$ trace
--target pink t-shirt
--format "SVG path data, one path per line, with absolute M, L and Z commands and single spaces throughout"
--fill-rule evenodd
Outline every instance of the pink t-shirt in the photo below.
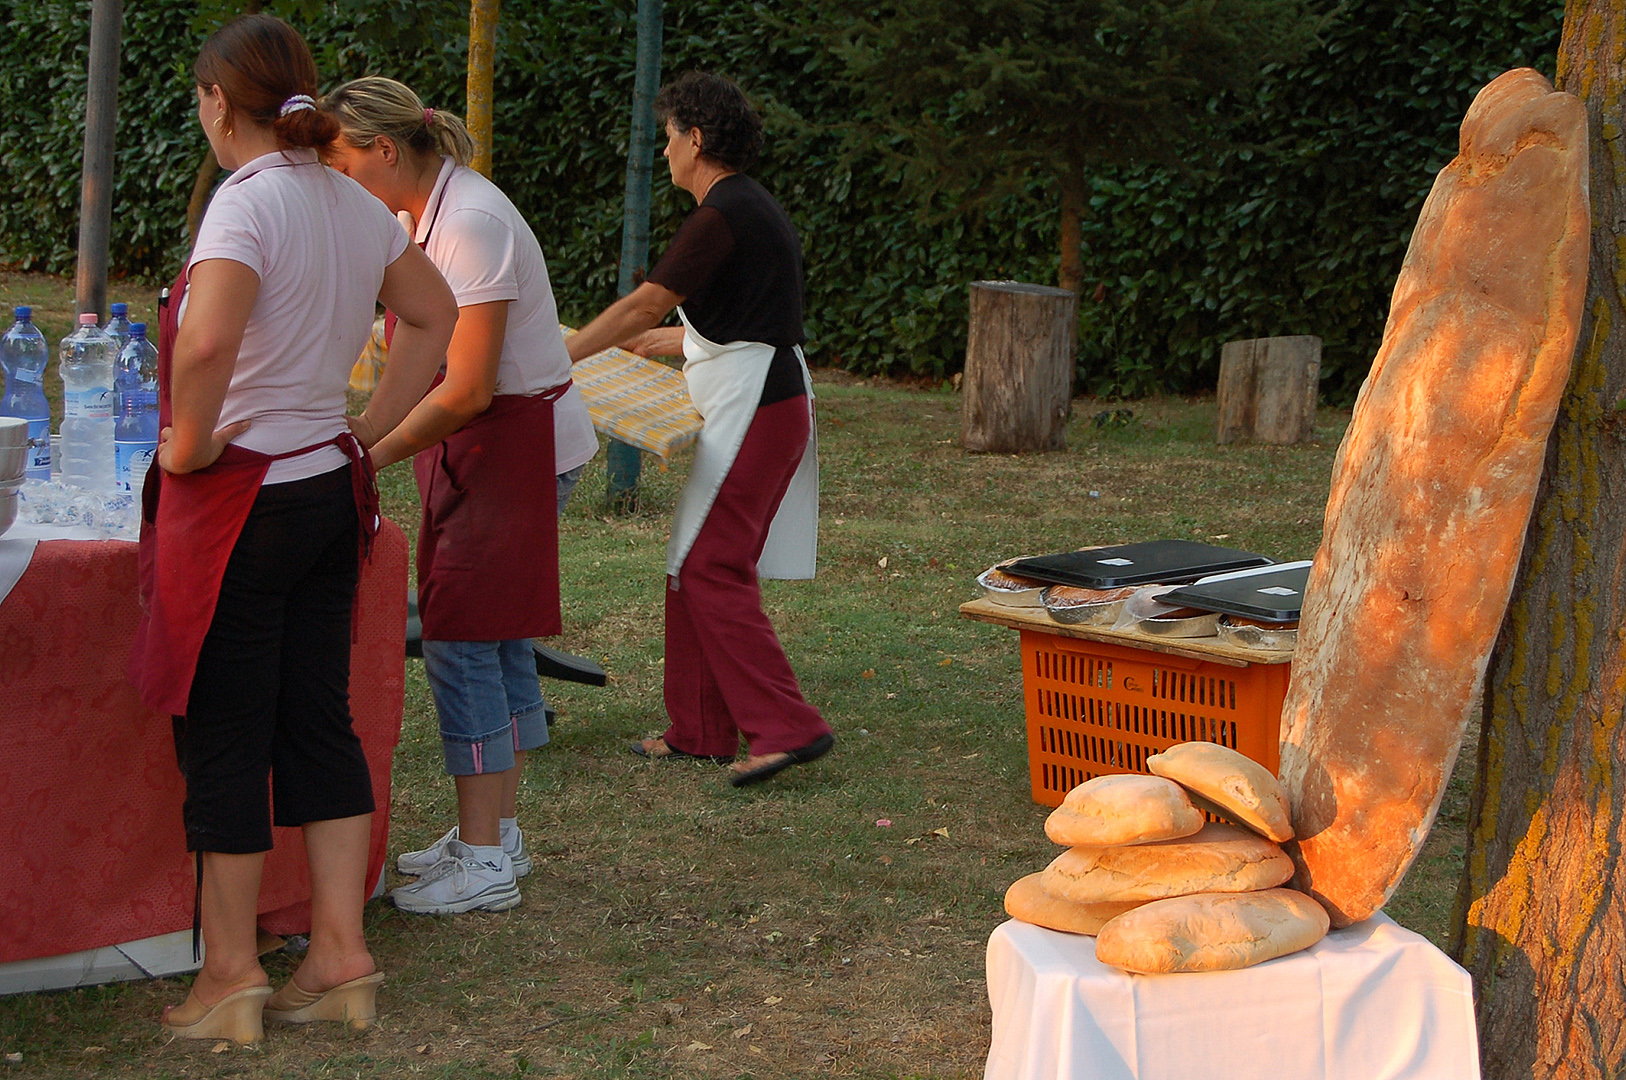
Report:
M 571 379 L 571 362 L 561 333 L 558 313 L 541 247 L 529 225 L 503 192 L 479 173 L 445 157 L 414 237 L 447 281 L 460 307 L 510 300 L 502 354 L 499 359 L 495 392 L 504 395 L 534 395 Z M 555 471 L 561 474 L 588 462 L 598 450 L 597 438 L 581 390 L 573 385 L 554 403 Z
M 220 416 L 221 426 L 247 418 L 252 424 L 235 442 L 249 449 L 274 454 L 322 442 L 344 432 L 349 375 L 369 335 L 385 268 L 403 253 L 409 240 L 384 206 L 355 181 L 319 163 L 313 150 L 294 150 L 263 155 L 239 167 L 217 191 L 201 223 L 189 266 L 213 259 L 227 259 L 246 265 L 259 276 L 260 285 Z M 273 463 L 264 482 L 281 483 L 314 476 L 342 466 L 346 459 L 336 447 Z

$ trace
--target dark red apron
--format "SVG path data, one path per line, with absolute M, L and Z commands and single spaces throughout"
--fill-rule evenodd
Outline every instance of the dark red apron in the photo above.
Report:
M 423 513 L 417 553 L 419 608 L 425 640 L 460 641 L 503 641 L 561 633 L 553 404 L 572 385 L 568 382 L 535 395 L 498 395 L 487 409 L 440 443 L 418 453 L 413 461 Z
M 157 467 L 148 470 L 142 494 L 142 518 L 138 557 L 141 614 L 127 671 L 145 706 L 172 715 L 184 715 L 201 647 L 213 618 L 226 565 L 271 463 L 334 445 L 352 459 L 352 481 L 361 529 L 362 557 L 366 557 L 379 524 L 378 499 L 370 457 L 349 431 L 331 440 L 272 456 L 230 444 L 210 467 L 185 474 L 168 474 Z M 160 313 L 159 352 L 160 427 L 171 424 L 170 367 L 180 304 L 188 282 L 184 269 Z

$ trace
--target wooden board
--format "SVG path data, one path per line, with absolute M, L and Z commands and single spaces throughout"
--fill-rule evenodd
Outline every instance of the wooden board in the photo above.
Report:
M 1163 654 L 1214 662 L 1234 667 L 1291 663 L 1293 651 L 1277 652 L 1242 648 L 1223 643 L 1214 637 L 1184 639 L 1157 637 L 1131 631 L 1115 631 L 1107 627 L 1072 625 L 1055 622 L 1042 607 L 1020 608 L 1005 606 L 984 598 L 962 604 L 959 610 L 965 618 L 1021 630 L 1035 630 L 1062 636 L 1097 642 L 1115 644 Z

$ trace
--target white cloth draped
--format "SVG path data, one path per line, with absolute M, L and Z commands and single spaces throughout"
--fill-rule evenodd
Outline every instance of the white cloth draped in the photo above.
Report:
M 1095 960 L 1093 937 L 1061 933 L 1010 920 L 993 931 L 986 953 L 993 1033 L 985 1080 L 1457 1080 L 1477 1080 L 1480 1074 L 1470 976 L 1434 946 L 1381 914 L 1331 934 L 1311 949 L 1240 971 L 1149 976 L 1128 974 Z
M 680 307 L 684 328 L 684 373 L 694 407 L 704 420 L 687 481 L 676 505 L 667 557 L 667 574 L 676 578 L 743 443 L 758 406 L 774 352 L 773 346 L 758 342 L 713 343 L 695 331 Z M 818 519 L 817 438 L 811 422 L 812 382 L 799 346 L 796 352 L 806 390 L 806 405 L 810 412 L 809 442 L 796 472 L 774 518 L 757 569 L 760 578 L 809 579 L 815 575 Z

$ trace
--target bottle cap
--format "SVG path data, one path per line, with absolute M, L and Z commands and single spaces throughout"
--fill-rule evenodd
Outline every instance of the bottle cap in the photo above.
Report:
M 128 311 L 128 307 L 127 303 L 121 302 L 116 302 L 110 305 L 110 317 L 127 316 Z
M 145 338 L 147 328 L 147 324 L 143 322 L 136 322 L 131 324 L 130 330 L 132 338 L 138 337 Z
M 98 317 L 96 313 L 92 312 L 79 313 L 78 320 L 79 325 L 84 326 L 88 325 L 93 326 L 98 324 Z
M 14 318 L 21 320 L 26 320 L 31 319 L 32 311 L 31 306 L 25 305 L 21 305 L 14 308 Z

